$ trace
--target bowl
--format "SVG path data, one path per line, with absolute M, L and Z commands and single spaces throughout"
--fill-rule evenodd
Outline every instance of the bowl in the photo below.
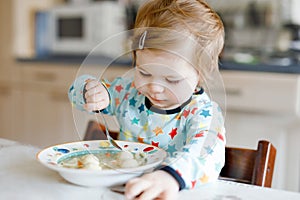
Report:
M 50 169 L 56 171 L 66 180 L 71 183 L 78 185 L 90 187 L 95 187 L 100 186 L 107 187 L 124 184 L 129 180 L 142 174 L 151 171 L 160 164 L 167 155 L 164 150 L 152 145 L 134 142 L 124 141 L 117 140 L 117 143 L 126 150 L 135 154 L 138 153 L 145 155 L 145 163 L 136 167 L 124 168 L 104 169 L 93 170 L 95 169 L 73 168 L 66 168 L 60 164 L 67 159 L 86 154 L 109 153 L 121 152 L 114 147 L 106 140 L 92 140 L 90 141 L 83 141 L 60 144 L 48 147 L 37 153 L 36 157 L 39 162 Z

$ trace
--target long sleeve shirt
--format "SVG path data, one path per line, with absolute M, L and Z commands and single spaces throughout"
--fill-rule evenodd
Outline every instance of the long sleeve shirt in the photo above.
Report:
M 181 189 L 188 189 L 216 180 L 224 164 L 225 158 L 225 134 L 224 121 L 220 107 L 210 99 L 203 89 L 191 96 L 189 100 L 177 108 L 169 110 L 164 110 L 152 107 L 150 101 L 135 88 L 132 79 L 118 78 L 111 82 L 102 82 L 109 92 L 110 100 L 109 106 L 103 110 L 104 113 L 116 116 L 120 126 L 120 132 L 119 139 L 150 144 L 165 149 L 168 155 L 159 168 L 171 174 L 178 182 Z M 86 79 L 96 79 L 87 75 L 83 75 L 75 80 L 69 91 L 69 98 L 73 105 L 82 111 L 85 103 L 84 94 Z

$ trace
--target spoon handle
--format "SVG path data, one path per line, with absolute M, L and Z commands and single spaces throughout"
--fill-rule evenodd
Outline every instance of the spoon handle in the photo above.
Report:
M 97 113 L 100 113 L 101 117 L 102 117 L 105 128 L 105 133 L 107 138 L 112 145 L 117 148 L 121 150 L 123 150 L 117 143 L 110 135 L 107 126 L 108 128 L 108 126 L 104 117 L 103 113 L 102 113 L 98 111 Z

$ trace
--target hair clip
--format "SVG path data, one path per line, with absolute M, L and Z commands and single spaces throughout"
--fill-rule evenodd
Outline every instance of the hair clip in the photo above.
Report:
M 146 40 L 147 31 L 145 31 L 141 36 L 139 42 L 139 46 L 138 44 L 139 48 L 139 49 L 143 49 L 144 48 L 145 38 Z

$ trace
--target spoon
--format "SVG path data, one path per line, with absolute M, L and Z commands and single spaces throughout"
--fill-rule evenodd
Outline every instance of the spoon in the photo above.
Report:
M 105 119 L 102 113 L 98 111 L 95 111 L 95 112 L 100 114 L 103 120 L 103 121 L 105 128 L 105 133 L 108 140 L 112 145 L 122 151 L 123 151 L 122 147 L 120 147 L 117 143 L 110 135 L 107 127 L 108 127 Z
M 109 189 L 113 192 L 114 192 L 124 195 L 125 193 L 125 185 L 119 185 L 115 186 L 111 186 Z M 138 197 L 142 194 L 140 194 L 135 197 Z

